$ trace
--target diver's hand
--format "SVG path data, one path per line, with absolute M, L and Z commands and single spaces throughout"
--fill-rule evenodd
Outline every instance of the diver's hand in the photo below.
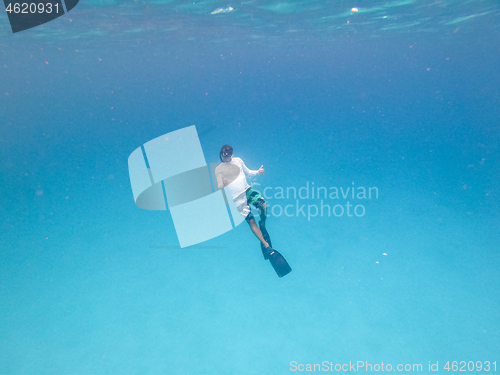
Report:
M 263 164 L 258 171 L 260 174 L 265 174 L 265 169 L 264 171 Z
M 222 181 L 224 186 L 227 186 L 229 184 L 227 180 L 223 178 Z

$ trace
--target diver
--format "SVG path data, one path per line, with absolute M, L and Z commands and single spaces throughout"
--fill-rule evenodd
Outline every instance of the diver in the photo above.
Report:
M 263 165 L 256 171 L 249 170 L 241 158 L 233 157 L 233 148 L 229 145 L 224 145 L 221 149 L 219 156 L 221 163 L 215 170 L 215 175 L 219 189 L 226 188 L 231 194 L 231 196 L 238 210 L 246 220 L 255 236 L 260 240 L 262 252 L 265 260 L 269 259 L 278 276 L 282 277 L 290 272 L 291 268 L 281 254 L 272 248 L 271 240 L 265 226 L 267 215 L 267 205 L 260 193 L 252 189 L 248 183 L 245 174 L 251 177 L 265 173 Z M 260 219 L 259 226 L 256 225 L 255 218 L 251 211 L 250 204 L 258 209 Z

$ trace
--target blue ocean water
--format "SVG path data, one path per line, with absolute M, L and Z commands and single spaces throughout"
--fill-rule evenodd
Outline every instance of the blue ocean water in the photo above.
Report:
M 353 363 L 363 362 L 358 372 L 395 371 L 401 373 L 453 373 L 452 361 L 465 361 L 469 372 L 498 372 L 500 347 L 499 177 L 500 105 L 500 5 L 495 1 L 244 1 L 240 3 L 213 1 L 109 1 L 83 1 L 68 14 L 36 28 L 13 34 L 4 13 L 0 26 L 0 177 L 0 374 L 279 374 L 307 372 L 309 363 L 316 372 L 351 373 Z M 140 210 L 134 203 L 126 160 L 132 151 L 152 138 L 195 124 L 208 163 L 216 163 L 221 145 L 230 144 L 251 170 L 263 165 L 267 173 L 252 180 L 256 189 L 264 192 L 271 211 L 267 226 L 275 247 L 285 256 L 294 271 L 281 279 L 263 259 L 258 242 L 245 223 L 220 237 L 181 250 L 169 212 Z M 235 11 L 212 15 L 213 10 L 230 5 Z M 325 187 L 332 196 L 318 198 L 317 187 Z M 328 205 L 336 214 L 320 214 L 321 205 Z M 370 198 L 356 195 L 372 187 Z

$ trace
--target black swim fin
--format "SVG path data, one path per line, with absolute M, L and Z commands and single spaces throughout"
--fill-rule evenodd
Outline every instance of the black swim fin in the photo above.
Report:
M 271 248 L 267 248 L 265 252 L 268 252 L 268 256 L 269 260 L 275 271 L 280 278 L 286 275 L 291 272 L 291 268 L 284 257 L 277 251 Z
M 277 251 L 273 249 L 270 237 L 265 226 L 261 221 L 259 225 L 261 231 L 264 239 L 270 246 L 266 249 L 261 242 L 261 249 L 265 260 L 269 259 L 275 271 L 280 278 L 286 275 L 291 272 L 291 268 L 284 257 Z
M 270 237 L 268 233 L 264 224 L 260 220 L 259 225 L 260 229 L 262 233 L 264 239 L 269 245 L 272 249 L 272 245 Z M 265 248 L 261 241 L 261 249 L 265 260 L 269 259 L 268 258 L 268 253 Z

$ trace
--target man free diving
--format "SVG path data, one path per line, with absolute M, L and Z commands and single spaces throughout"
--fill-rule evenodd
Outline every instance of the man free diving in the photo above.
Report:
M 272 248 L 271 240 L 266 228 L 267 210 L 266 202 L 259 192 L 251 188 L 247 181 L 246 176 L 253 177 L 259 174 L 264 174 L 265 172 L 263 165 L 257 170 L 252 170 L 248 169 L 242 159 L 233 156 L 233 148 L 229 145 L 223 145 L 219 154 L 221 164 L 216 167 L 215 172 L 216 181 L 219 189 L 223 188 L 230 193 L 233 200 L 238 210 L 250 227 L 255 236 L 260 240 L 262 252 L 265 260 L 269 259 L 278 276 L 281 277 L 289 273 L 291 269 L 287 262 L 279 252 Z M 252 205 L 258 210 L 260 218 L 259 226 L 257 226 L 251 210 L 250 205 Z

